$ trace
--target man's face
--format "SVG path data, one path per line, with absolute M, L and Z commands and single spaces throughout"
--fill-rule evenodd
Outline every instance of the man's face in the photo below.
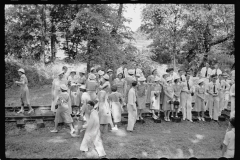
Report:
M 218 69 L 218 64 L 216 64 L 214 65 L 215 69 Z
M 206 68 L 209 68 L 209 64 L 207 63 L 205 64 Z
M 189 80 L 190 79 L 190 75 L 189 72 L 186 76 L 186 79 Z
M 213 83 L 216 83 L 217 77 L 213 77 L 215 78 L 212 78 Z
M 179 74 L 182 75 L 183 75 L 183 71 L 180 71 Z
M 87 105 L 89 110 L 92 110 L 93 108 L 94 107 L 88 104 Z

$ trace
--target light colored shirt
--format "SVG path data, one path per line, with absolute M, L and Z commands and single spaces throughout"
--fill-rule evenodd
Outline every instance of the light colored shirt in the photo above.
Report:
M 182 87 L 183 87 L 182 90 L 182 91 L 189 92 L 187 91 L 194 92 L 195 88 L 194 90 L 193 82 L 189 79 L 189 83 L 188 81 L 190 90 L 188 90 L 187 81 L 186 79 L 186 81 L 181 83 Z
M 210 73 L 212 73 L 212 69 L 210 68 L 206 69 L 206 67 L 204 67 L 202 68 L 200 74 L 201 72 L 201 77 L 205 78 L 209 78 L 212 74 Z M 206 74 L 206 70 L 207 72 L 207 77 L 205 76 Z
M 230 84 L 225 80 L 221 80 L 220 83 L 221 89 L 224 91 L 229 91 L 230 89 Z
M 227 146 L 227 150 L 234 150 L 235 148 L 235 128 L 232 128 L 231 130 L 226 133 L 223 143 Z
M 215 87 L 215 93 L 218 93 L 221 87 L 219 83 L 215 83 L 215 84 L 212 82 L 211 81 L 208 85 L 207 89 L 210 93 L 214 93 L 214 85 Z
M 211 74 L 213 75 L 216 74 L 219 76 L 221 73 L 222 75 L 222 71 L 219 69 L 218 68 L 216 72 L 216 69 L 213 69 Z
M 135 90 L 136 89 L 132 88 L 129 90 L 128 97 L 128 104 L 131 105 L 136 105 L 136 95 Z
M 87 104 L 87 102 L 91 100 L 91 99 L 90 95 L 86 92 L 83 92 L 81 98 L 81 103 L 83 104 Z
M 233 84 L 230 89 L 230 96 L 235 96 L 235 84 Z

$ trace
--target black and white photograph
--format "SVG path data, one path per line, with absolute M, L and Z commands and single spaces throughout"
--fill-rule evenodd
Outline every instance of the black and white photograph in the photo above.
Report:
M 201 158 L 235 158 L 235 152 L 235 4 L 207 4 L 161 3 L 157 4 L 145 3 L 122 3 L 77 4 L 5 4 L 4 12 L 5 54 L 5 158 L 40 159 L 44 158 L 53 159 L 97 159 L 101 158 L 116 159 L 128 159 L 132 158 L 145 159 L 174 158 L 178 159 Z

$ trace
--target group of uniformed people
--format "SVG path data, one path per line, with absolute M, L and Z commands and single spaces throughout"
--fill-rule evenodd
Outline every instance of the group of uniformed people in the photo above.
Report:
M 121 114 L 126 109 L 128 113 L 128 120 L 127 131 L 133 132 L 135 121 L 143 118 L 142 113 L 146 108 L 146 104 L 149 104 L 150 110 L 154 119 L 160 118 L 160 111 L 164 112 L 164 121 L 170 121 L 170 117 L 178 117 L 177 113 L 181 111 L 183 115 L 182 119 L 192 122 L 192 102 L 194 98 L 195 104 L 194 108 L 198 113 L 198 119 L 204 121 L 204 112 L 209 109 L 209 117 L 217 122 L 220 115 L 221 111 L 227 108 L 229 97 L 231 100 L 231 117 L 235 117 L 235 74 L 233 71 L 230 75 L 225 72 L 223 74 L 216 63 L 212 70 L 206 62 L 206 66 L 202 68 L 197 77 L 192 76 L 191 70 L 186 71 L 180 70 L 175 73 L 173 68 L 169 68 L 159 74 L 157 69 L 153 69 L 151 75 L 146 79 L 141 69 L 133 69 L 119 68 L 116 72 L 116 79 L 113 74 L 113 70 L 109 69 L 106 74 L 103 70 L 90 69 L 90 73 L 87 75 L 84 69 L 78 71 L 78 76 L 76 70 L 72 70 L 67 74 L 68 68 L 64 66 L 58 76 L 53 80 L 52 87 L 52 98 L 51 109 L 55 114 L 55 128 L 50 132 L 58 132 L 57 127 L 58 123 L 64 122 L 70 125 L 71 133 L 74 137 L 75 130 L 73 126 L 73 120 L 70 114 L 77 115 L 84 118 L 85 124 L 81 127 L 86 129 L 84 139 L 79 150 L 88 151 L 88 141 L 93 141 L 98 152 L 102 156 L 106 155 L 103 148 L 99 132 L 100 124 L 110 124 L 113 131 L 118 130 L 117 125 L 121 120 Z M 21 84 L 21 96 L 22 104 L 26 101 L 32 113 L 33 110 L 30 105 L 29 98 L 29 92 L 27 86 L 27 80 L 23 69 L 19 69 L 20 81 L 15 83 Z M 23 112 L 23 107 L 19 112 Z

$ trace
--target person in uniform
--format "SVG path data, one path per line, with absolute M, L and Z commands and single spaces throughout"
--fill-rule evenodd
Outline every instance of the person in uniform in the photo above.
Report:
M 99 89 L 101 89 L 105 88 L 105 91 L 108 93 L 106 94 L 110 94 L 111 90 L 111 85 L 109 81 L 109 77 L 108 74 L 105 74 L 102 78 L 102 85 L 99 86 Z
M 220 84 L 216 82 L 217 80 L 217 74 L 216 76 L 215 74 L 211 76 L 212 80 L 212 82 L 210 82 L 208 86 L 207 91 L 209 95 L 208 106 L 209 110 L 209 114 L 210 118 L 216 121 L 218 121 L 219 111 L 219 98 Z
M 61 93 L 59 94 L 57 102 L 58 106 L 57 111 L 55 117 L 55 123 L 54 130 L 51 130 L 52 133 L 57 133 L 58 131 L 57 129 L 58 123 L 62 123 L 63 122 L 69 125 L 70 129 L 71 129 L 70 134 L 72 135 L 74 132 L 75 131 L 72 124 L 73 122 L 73 120 L 70 114 L 71 114 L 69 108 L 71 107 L 69 103 L 70 99 L 67 86 L 64 84 L 60 85 Z
M 145 77 L 141 77 L 138 79 L 139 83 L 137 86 L 136 90 L 137 94 L 138 113 L 138 118 L 136 119 L 143 119 L 142 116 L 142 112 L 146 107 L 146 99 L 147 89 L 147 85 L 143 82 L 147 79 Z
M 172 104 L 173 100 L 174 92 L 172 84 L 172 79 L 171 77 L 167 77 L 166 79 L 167 83 L 164 87 L 164 93 L 163 104 L 164 116 L 165 114 L 164 119 L 166 121 L 170 121 L 170 117 L 169 119 L 171 109 L 173 104 L 173 102 Z
M 217 62 L 214 66 L 214 70 L 213 68 L 212 71 L 211 75 L 217 75 L 217 84 L 218 82 L 218 76 L 222 74 L 222 72 L 219 68 L 218 64 Z
M 128 118 L 127 131 L 128 131 L 132 132 L 135 124 L 136 123 L 137 115 L 136 99 L 136 89 L 137 83 L 138 82 L 134 81 L 132 82 L 132 86 L 128 93 L 127 106 L 128 114 Z
M 108 100 L 109 102 L 110 108 L 112 115 L 114 123 L 114 128 L 118 129 L 117 125 L 120 121 L 121 123 L 121 115 L 123 111 L 123 107 L 122 109 L 123 103 L 123 95 L 121 93 L 117 92 L 117 86 L 113 85 L 111 88 L 112 93 L 108 96 Z
M 66 81 L 62 78 L 64 77 L 64 73 L 63 71 L 59 73 L 57 78 L 54 79 L 52 83 L 52 98 L 51 107 L 51 111 L 54 113 L 56 113 L 56 106 L 55 108 L 58 99 L 58 95 L 61 93 L 60 86 L 62 84 L 66 84 Z
M 88 101 L 87 103 L 87 107 L 90 112 L 90 117 L 88 125 L 85 132 L 84 137 L 81 143 L 80 147 L 80 151 L 87 152 L 89 148 L 91 143 L 93 143 L 96 150 L 99 156 L 99 157 L 103 157 L 107 155 L 106 154 L 104 150 L 102 141 L 101 136 L 100 127 L 98 111 L 95 108 L 94 110 L 94 105 L 95 105 L 93 101 Z
M 155 82 L 152 87 L 153 87 L 151 93 L 151 101 L 150 108 L 152 112 L 153 117 L 154 119 L 158 119 L 160 116 L 160 94 L 162 90 L 162 86 L 159 83 L 160 79 L 159 77 L 155 77 L 154 82 Z M 155 113 L 156 110 L 158 113 L 158 117 Z
M 204 121 L 205 121 L 204 117 L 205 107 L 204 100 L 205 90 L 204 83 L 205 79 L 201 78 L 203 79 L 199 79 L 198 84 L 195 89 L 196 98 L 195 103 L 195 107 L 198 114 L 198 119 Z M 200 117 L 200 113 L 201 111 L 201 115 Z
M 134 76 L 134 70 L 133 69 L 129 69 L 128 71 L 128 75 L 129 76 L 125 77 L 126 84 L 125 97 L 126 104 L 128 102 L 127 97 L 128 99 L 128 93 L 130 89 L 132 86 L 132 82 L 137 80 L 136 79 Z
M 83 116 L 83 120 L 87 122 L 83 125 L 83 128 L 86 128 L 89 121 L 90 115 L 90 110 L 88 110 L 87 104 L 90 100 L 91 102 L 91 98 L 88 92 L 86 92 L 86 87 L 85 85 L 81 85 L 80 87 L 81 93 L 82 91 L 81 101 L 80 114 L 82 118 Z
M 117 78 L 114 80 L 113 85 L 115 85 L 117 88 L 117 92 L 121 94 L 123 97 L 123 105 L 126 105 L 125 98 L 126 84 L 127 86 L 125 79 L 123 77 L 123 73 L 121 72 L 117 72 Z
M 186 80 L 186 78 L 182 69 L 179 69 L 178 72 L 180 78 L 180 82 L 182 82 Z
M 86 89 L 91 98 L 91 99 L 93 102 L 96 98 L 97 90 L 99 85 L 98 84 L 96 81 L 96 76 L 94 74 L 90 74 L 89 77 L 89 78 L 86 82 Z
M 97 96 L 99 112 L 99 123 L 102 125 L 106 125 L 110 124 L 113 131 L 118 129 L 114 127 L 111 116 L 111 112 L 108 100 L 109 90 L 110 84 L 108 81 L 109 85 L 108 84 L 104 84 L 100 87 L 100 91 L 99 91 Z M 107 74 L 106 76 L 108 76 Z
M 112 69 L 108 69 L 107 73 L 109 77 L 109 82 L 112 86 L 114 78 L 113 75 L 113 70 Z
M 191 72 L 187 71 L 185 77 L 186 75 L 186 81 L 184 82 L 182 82 L 182 88 L 183 86 L 180 96 L 180 103 L 182 110 L 183 116 L 183 120 L 187 120 L 186 119 L 190 121 L 191 123 L 192 121 L 192 98 L 191 94 L 194 93 L 194 87 L 192 81 L 190 79 L 190 73 Z
M 233 83 L 230 89 L 231 104 L 231 110 L 230 117 L 234 117 L 235 115 L 235 79 L 232 79 L 232 83 Z
M 219 81 L 220 85 L 219 98 L 220 99 L 219 102 L 219 117 L 221 114 L 222 110 L 224 110 L 225 104 L 227 108 L 227 106 L 229 98 L 229 94 L 230 86 L 226 80 L 226 78 L 229 76 L 225 73 L 221 74 L 223 75 L 219 75 Z M 227 95 L 228 97 L 225 96 Z
M 18 71 L 18 73 L 20 77 L 20 81 L 15 81 L 16 84 L 20 85 L 20 92 L 21 104 L 21 108 L 19 112 L 18 111 L 18 115 L 19 113 L 23 113 L 24 111 L 24 104 L 25 104 L 29 107 L 29 111 L 28 114 L 32 113 L 30 112 L 34 112 L 34 111 L 30 105 L 30 98 L 28 86 L 28 80 L 26 76 L 25 77 L 25 73 L 24 69 L 20 68 Z
M 180 107 L 179 108 L 180 102 L 180 95 L 182 88 L 182 86 L 180 82 L 180 78 L 179 76 L 175 76 L 174 83 L 172 87 L 173 87 L 174 94 L 173 99 L 173 103 L 172 108 L 173 106 L 172 111 L 172 117 L 174 117 L 174 114 L 173 114 L 175 111 L 175 117 L 179 117 L 178 116 L 177 114 Z
M 222 156 L 226 158 L 234 158 L 235 150 L 235 117 L 231 118 L 230 117 L 229 125 L 226 133 L 224 139 L 222 146 Z

